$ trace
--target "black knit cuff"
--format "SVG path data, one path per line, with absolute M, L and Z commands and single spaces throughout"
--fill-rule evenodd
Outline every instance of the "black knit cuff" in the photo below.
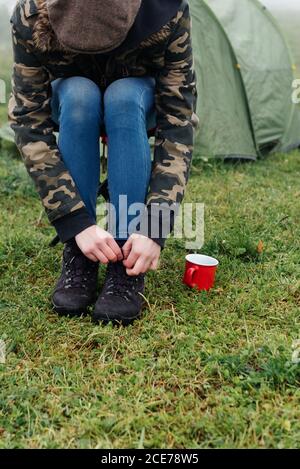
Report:
M 151 204 L 147 206 L 145 211 L 141 217 L 140 223 L 136 232 L 143 235 L 148 237 L 155 242 L 163 249 L 168 236 L 170 235 L 174 228 L 175 219 L 178 212 L 179 206 L 178 204 L 174 204 L 171 206 L 165 203 L 163 204 Z
M 52 223 L 56 230 L 61 242 L 64 243 L 73 238 L 78 234 L 89 227 L 96 224 L 95 220 L 90 216 L 85 207 L 70 213 L 69 214 L 54 221 Z

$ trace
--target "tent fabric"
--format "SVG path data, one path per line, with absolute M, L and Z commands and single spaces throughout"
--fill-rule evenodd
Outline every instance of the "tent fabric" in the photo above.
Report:
M 300 145 L 300 108 L 292 102 L 293 65 L 290 53 L 280 28 L 268 10 L 256 0 L 190 0 L 194 52 L 199 94 L 197 112 L 200 119 L 200 125 L 196 140 L 196 157 L 238 158 L 254 160 L 273 151 L 287 151 Z

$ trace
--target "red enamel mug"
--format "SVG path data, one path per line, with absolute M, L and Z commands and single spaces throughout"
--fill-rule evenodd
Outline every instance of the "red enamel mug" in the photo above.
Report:
M 219 263 L 217 259 L 205 255 L 197 254 L 190 254 L 186 256 L 186 265 L 183 283 L 192 288 L 196 288 L 199 290 L 210 290 L 214 286 L 216 273 Z

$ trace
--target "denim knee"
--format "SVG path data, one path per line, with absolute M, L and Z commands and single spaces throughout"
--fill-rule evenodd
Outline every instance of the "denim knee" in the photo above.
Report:
M 110 120 L 110 116 L 116 117 L 121 114 L 129 116 L 133 114 L 137 120 L 139 115 L 145 117 L 146 111 L 145 103 L 143 98 L 145 92 L 152 93 L 154 96 L 153 86 L 153 82 L 151 78 L 142 79 L 140 78 L 128 77 L 130 78 L 116 80 L 109 86 L 104 95 L 104 101 L 105 119 L 108 124 Z
M 100 121 L 102 114 L 102 100 L 101 91 L 97 85 L 92 80 L 82 77 L 70 77 L 72 78 L 63 79 L 58 85 L 58 89 L 57 91 L 59 99 L 59 114 L 61 119 L 65 115 L 68 120 L 72 121 L 73 125 L 77 124 L 81 125 L 95 120 L 95 119 Z M 54 92 L 56 91 L 54 87 Z

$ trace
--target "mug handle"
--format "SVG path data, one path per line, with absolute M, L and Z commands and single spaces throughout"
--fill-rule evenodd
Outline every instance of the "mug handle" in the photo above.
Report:
M 193 278 L 195 274 L 198 270 L 196 267 L 192 267 L 188 269 L 187 274 L 187 282 L 190 284 L 191 288 L 195 288 L 197 285 L 198 284 L 194 283 Z

